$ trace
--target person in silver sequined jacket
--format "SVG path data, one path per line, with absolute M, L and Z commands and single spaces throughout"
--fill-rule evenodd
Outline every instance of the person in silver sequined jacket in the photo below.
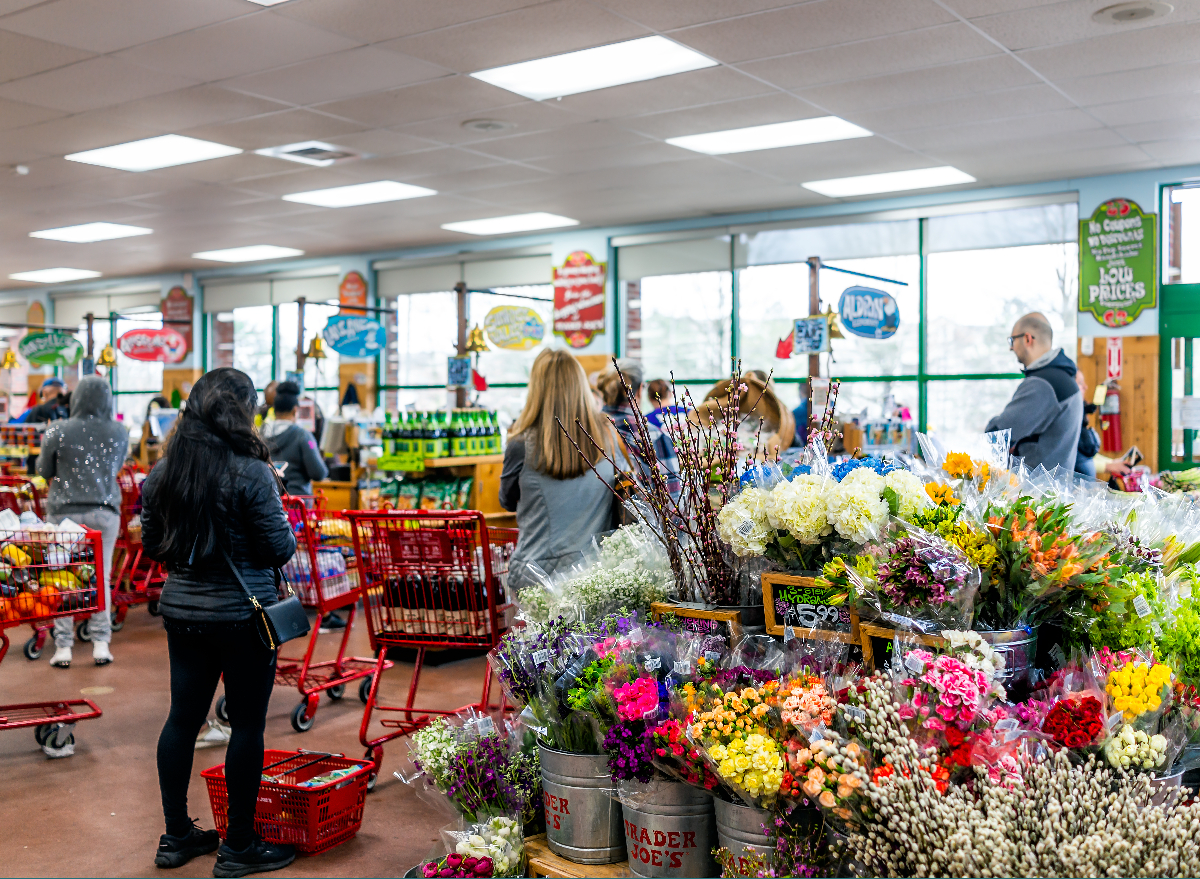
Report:
M 48 483 L 46 519 L 56 524 L 68 518 L 80 525 L 99 531 L 102 535 L 103 557 L 98 573 L 108 591 L 112 558 L 120 522 L 121 496 L 117 475 L 129 452 L 128 430 L 113 417 L 113 396 L 106 379 L 88 375 L 80 381 L 71 396 L 69 419 L 52 423 L 45 431 L 36 470 Z M 94 613 L 89 623 L 95 665 L 111 663 L 111 595 L 109 591 L 105 611 Z M 54 634 L 56 650 L 50 664 L 60 668 L 70 667 L 75 630 L 71 616 L 55 620 Z

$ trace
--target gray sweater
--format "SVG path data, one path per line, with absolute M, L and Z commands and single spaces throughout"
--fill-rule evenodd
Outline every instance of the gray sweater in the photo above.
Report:
M 548 575 L 577 561 L 580 553 L 589 545 L 594 535 L 610 530 L 613 496 L 608 487 L 614 483 L 613 467 L 602 458 L 597 468 L 604 482 L 589 470 L 574 479 L 556 480 L 537 469 L 537 451 L 533 430 L 509 440 L 505 451 L 499 496 L 501 506 L 516 513 L 519 532 L 518 543 L 510 563 L 509 585 L 517 591 L 535 582 L 524 569 L 527 564 L 536 562 Z
M 328 470 L 322 458 L 312 434 L 304 428 L 292 422 L 277 420 L 264 423 L 262 433 L 272 457 L 272 463 L 283 479 L 288 495 L 312 495 L 312 480 L 323 480 L 328 476 Z
M 128 433 L 125 427 L 113 419 L 113 395 L 106 380 L 98 376 L 87 376 L 80 381 L 71 396 L 69 419 L 52 423 L 45 431 L 36 470 L 49 484 L 46 514 L 50 515 L 69 516 L 105 508 L 119 514 L 121 509 L 121 493 L 116 478 L 129 453 Z
M 1073 471 L 1082 423 L 1084 401 L 1075 380 L 1076 366 L 1059 347 L 1052 350 L 1026 368 L 1024 378 L 1004 411 L 987 423 L 986 431 L 1011 429 L 1010 451 L 1032 469 L 1040 464 L 1049 470 L 1057 466 Z

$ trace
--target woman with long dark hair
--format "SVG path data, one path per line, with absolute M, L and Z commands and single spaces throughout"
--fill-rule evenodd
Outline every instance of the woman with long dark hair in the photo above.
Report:
M 232 729 L 224 767 L 228 792 L 228 833 L 217 854 L 214 877 L 234 877 L 283 868 L 295 858 L 294 847 L 264 843 L 252 828 L 263 763 L 265 718 L 274 682 L 276 653 L 263 643 L 253 617 L 253 607 L 237 576 L 263 607 L 277 602 L 277 569 L 292 557 L 296 543 L 281 503 L 278 482 L 265 444 L 253 426 L 258 396 L 249 377 L 236 369 L 219 367 L 198 379 L 165 445 L 164 456 L 147 478 L 142 489 L 143 544 L 146 554 L 164 564 L 169 573 L 159 601 L 167 634 L 171 674 L 171 709 L 158 743 L 157 762 L 166 828 L 156 855 L 156 866 L 170 869 L 218 848 L 217 831 L 203 831 L 188 817 L 187 794 L 196 737 L 208 714 L 219 678 L 224 677 L 226 704 Z

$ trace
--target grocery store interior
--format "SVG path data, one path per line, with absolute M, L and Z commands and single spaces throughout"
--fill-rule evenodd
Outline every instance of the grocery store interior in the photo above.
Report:
M 486 0 L 0 0 L 0 637 L 0 811 L 8 828 L 0 876 L 161 876 L 153 851 L 164 829 L 158 778 L 174 668 L 163 626 L 168 567 L 142 549 L 141 493 L 203 377 L 229 367 L 250 377 L 262 436 L 294 419 L 321 465 L 286 490 L 316 500 L 283 505 L 297 546 L 283 578 L 300 585 L 312 633 L 283 646 L 264 726 L 266 751 L 337 754 L 359 800 L 337 831 L 283 866 L 279 875 L 326 876 L 465 875 L 446 828 L 463 816 L 436 803 L 413 760 L 412 737 L 432 716 L 404 710 L 413 700 L 472 728 L 510 729 L 512 695 L 489 651 L 528 615 L 505 571 L 528 533 L 510 483 L 509 432 L 527 408 L 533 364 L 545 351 L 569 351 L 602 403 L 615 358 L 636 384 L 666 381 L 676 404 L 737 397 L 731 379 L 761 369 L 767 434 L 798 452 L 834 398 L 837 436 L 829 458 L 918 456 L 919 436 L 979 436 L 1028 380 L 1014 355 L 1035 311 L 1073 367 L 1096 439 L 1091 475 L 1123 495 L 1200 491 L 1200 386 L 1193 386 L 1193 355 L 1200 347 L 1200 3 L 1195 0 Z M 463 621 L 424 631 L 383 599 L 372 566 L 398 538 L 374 518 L 397 510 L 471 523 L 481 606 L 460 604 Z M 115 494 L 92 508 L 114 512 L 115 549 L 104 548 L 91 519 L 68 544 L 51 506 L 78 524 L 87 505 L 64 503 L 75 388 L 98 375 L 111 393 L 112 417 L 128 437 Z M 213 701 L 194 751 L 187 807 L 202 829 L 216 827 L 230 727 L 223 702 Z M 629 855 L 573 864 L 563 845 L 527 844 L 523 875 L 717 875 L 637 866 L 638 836 L 626 812 Z M 110 571 L 111 662 L 89 644 L 97 565 Z M 63 641 L 60 619 L 77 627 L 67 667 L 52 665 Z M 181 877 L 212 874 L 208 853 L 176 868 Z M 72 606 L 59 575 L 90 597 Z

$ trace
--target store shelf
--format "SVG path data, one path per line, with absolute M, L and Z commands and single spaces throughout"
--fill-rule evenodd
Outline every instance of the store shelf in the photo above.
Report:
M 482 463 L 503 463 L 503 455 L 480 455 L 476 456 L 432 458 L 425 459 L 425 465 L 426 469 L 442 467 L 471 466 Z
M 573 863 L 554 854 L 547 845 L 545 833 L 525 839 L 525 845 L 528 862 L 528 876 L 533 877 L 555 877 L 555 879 L 576 879 L 576 877 L 631 877 L 627 861 L 606 865 L 585 865 Z

